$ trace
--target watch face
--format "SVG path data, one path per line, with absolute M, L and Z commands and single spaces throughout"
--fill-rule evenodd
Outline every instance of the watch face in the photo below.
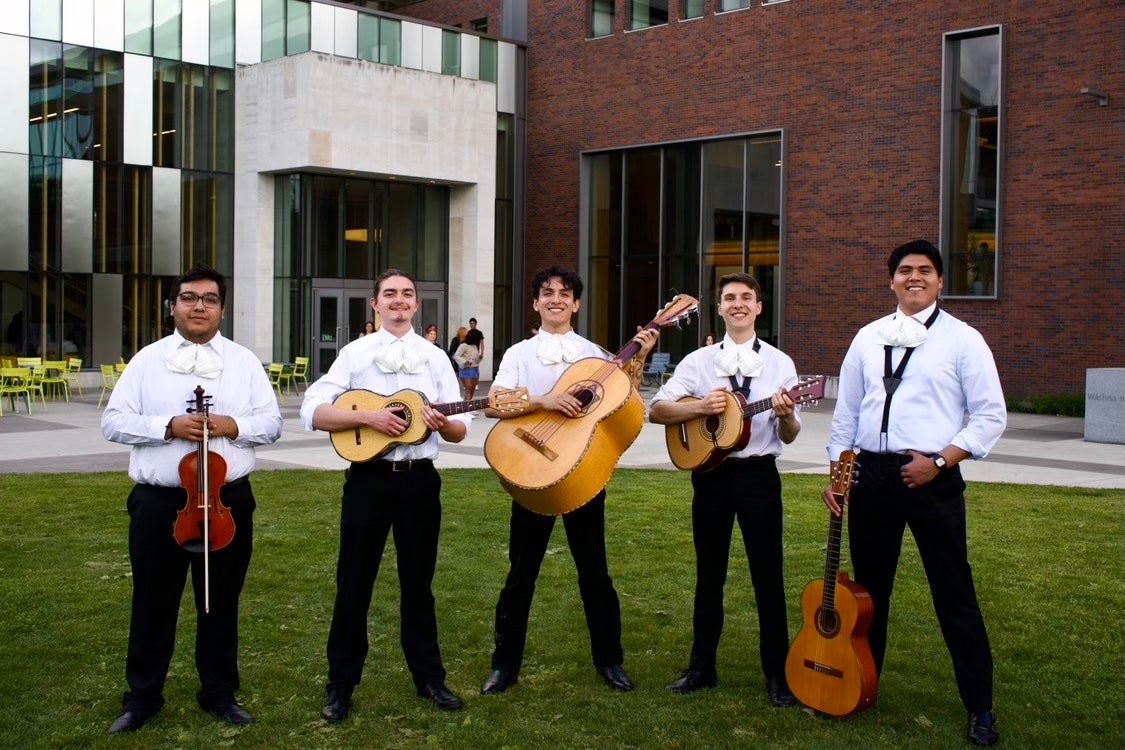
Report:
M 942 455 L 936 455 L 933 460 L 938 469 L 946 469 L 947 463 Z

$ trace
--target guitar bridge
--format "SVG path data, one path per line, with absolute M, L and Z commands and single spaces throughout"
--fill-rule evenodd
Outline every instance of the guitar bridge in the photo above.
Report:
M 533 436 L 521 427 L 515 431 L 515 435 L 526 443 L 542 455 L 552 461 L 558 459 L 558 454 L 546 446 L 543 441 Z
M 839 669 L 808 659 L 804 659 L 803 664 L 806 668 L 818 673 L 838 678 L 843 678 L 843 672 Z

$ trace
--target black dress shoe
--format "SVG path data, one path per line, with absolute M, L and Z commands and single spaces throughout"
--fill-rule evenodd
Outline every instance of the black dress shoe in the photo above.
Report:
M 209 709 L 210 712 L 227 722 L 236 725 L 246 725 L 254 722 L 254 717 L 244 708 L 236 702 L 233 702 L 228 704 L 214 708 Z
M 419 697 L 425 698 L 433 701 L 437 708 L 444 711 L 452 711 L 461 709 L 463 706 L 463 701 L 448 689 L 444 683 L 428 683 L 418 688 L 418 693 Z
M 701 689 L 717 687 L 717 673 L 713 670 L 698 670 L 689 668 L 677 679 L 667 685 L 665 689 L 673 693 L 684 694 L 692 693 Z
M 600 668 L 599 672 L 609 687 L 615 690 L 623 692 L 628 692 L 634 690 L 634 685 L 623 669 L 622 665 L 618 664 Z
M 347 717 L 350 706 L 351 698 L 351 691 L 337 688 L 331 688 L 327 690 L 326 699 L 321 712 L 322 717 L 329 723 L 337 723 L 343 721 Z
M 773 706 L 779 708 L 785 708 L 795 706 L 797 702 L 796 699 L 789 689 L 784 678 L 772 678 L 767 681 L 767 693 Z
M 122 733 L 135 731 L 143 726 L 146 720 L 132 711 L 124 711 L 110 726 L 108 732 L 111 735 Z
M 482 695 L 497 694 L 502 693 L 519 682 L 516 674 L 497 669 L 492 671 L 483 683 L 480 691 Z
M 969 720 L 968 739 L 976 745 L 993 745 L 999 740 L 999 732 L 996 726 L 996 717 L 992 711 L 970 713 Z

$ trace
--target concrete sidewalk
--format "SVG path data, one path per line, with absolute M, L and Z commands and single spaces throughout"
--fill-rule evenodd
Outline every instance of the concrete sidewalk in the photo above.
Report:
M 1007 430 L 988 459 L 962 463 L 964 476 L 971 481 L 1125 489 L 1125 445 L 1084 442 L 1082 419 L 1011 413 Z M 49 401 L 45 413 L 41 404 L 34 405 L 32 415 L 6 410 L 0 421 L 0 469 L 1 473 L 126 471 L 129 447 L 107 442 L 100 433 L 101 412 L 95 409 L 96 401 L 88 392 L 85 400 L 70 402 Z M 302 397 L 294 393 L 284 396 L 281 410 L 286 421 L 281 440 L 258 450 L 258 469 L 308 468 L 340 470 L 348 465 L 334 453 L 327 435 L 302 431 L 297 414 Z M 787 447 L 778 465 L 782 472 L 827 474 L 826 443 L 834 403 L 828 400 L 802 410 L 803 429 L 795 443 Z M 442 444 L 438 468 L 488 468 L 481 449 L 493 421 L 477 413 L 466 440 L 458 444 Z M 646 422 L 640 435 L 618 463 L 623 467 L 673 470 L 664 444 L 664 427 Z M 646 388 L 641 391 L 647 402 L 654 389 Z

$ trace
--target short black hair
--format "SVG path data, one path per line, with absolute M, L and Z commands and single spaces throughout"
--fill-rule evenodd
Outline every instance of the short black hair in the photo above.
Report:
M 887 261 L 889 274 L 892 278 L 905 256 L 917 254 L 927 256 L 939 276 L 943 276 L 943 261 L 939 250 L 931 243 L 925 240 L 917 239 L 901 245 L 893 250 Z
M 225 306 L 226 294 L 226 286 L 225 277 L 213 268 L 201 264 L 197 264 L 180 276 L 174 279 L 169 289 L 168 302 L 174 304 L 183 284 L 203 280 L 211 280 L 217 284 L 219 296 L 223 306 Z
M 463 343 L 473 346 L 478 346 L 484 339 L 483 333 L 477 329 L 472 329 L 467 332 Z
M 583 292 L 584 287 L 581 277 L 573 270 L 557 266 L 551 266 L 538 270 L 531 281 L 530 290 L 532 299 L 537 299 L 540 291 L 543 286 L 549 283 L 552 278 L 560 278 L 564 288 L 572 291 L 576 300 L 580 300 Z
M 379 292 L 382 282 L 391 277 L 399 276 L 407 278 L 416 289 L 417 285 L 416 281 L 409 273 L 393 268 L 388 268 L 374 278 L 373 293 L 373 297 L 378 297 Z
M 716 293 L 720 303 L 722 293 L 725 286 L 732 283 L 743 283 L 753 290 L 757 299 L 761 302 L 762 296 L 762 290 L 760 284 L 752 275 L 742 272 L 737 272 L 724 275 L 719 279 Z

